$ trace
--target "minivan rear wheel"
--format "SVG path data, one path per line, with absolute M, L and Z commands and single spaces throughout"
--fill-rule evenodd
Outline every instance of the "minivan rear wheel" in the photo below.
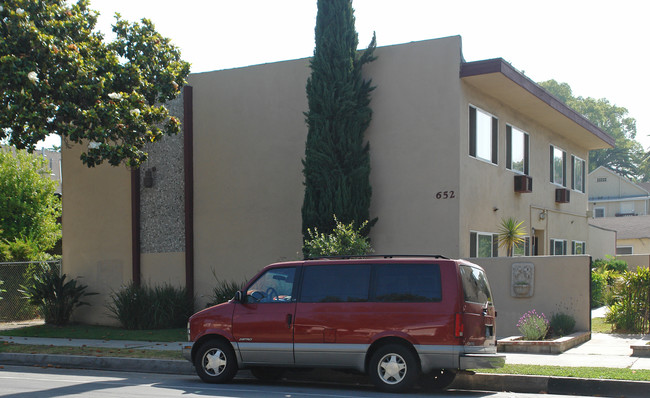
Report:
M 398 344 L 389 344 L 379 348 L 372 356 L 369 365 L 369 377 L 374 384 L 383 391 L 394 392 L 404 391 L 410 389 L 418 379 L 420 375 L 420 367 L 414 353 L 406 347 Z
M 202 345 L 197 353 L 194 364 L 198 376 L 204 381 L 210 383 L 224 383 L 233 379 L 238 370 L 237 362 L 233 348 L 230 344 L 219 340 L 210 340 Z

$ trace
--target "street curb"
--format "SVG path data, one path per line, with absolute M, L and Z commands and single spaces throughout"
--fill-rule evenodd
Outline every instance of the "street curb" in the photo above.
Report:
M 459 374 L 449 388 L 463 390 L 496 391 L 523 393 L 536 393 L 582 395 L 596 395 L 614 397 L 647 397 L 650 386 L 649 382 L 571 378 L 561 377 L 494 374 Z M 181 360 L 170 360 L 62 355 L 7 353 L 0 353 L 0 365 L 11 365 L 74 368 L 152 373 L 195 375 L 194 367 L 189 361 Z M 351 382 L 350 378 L 346 377 L 326 375 L 326 381 L 344 383 Z M 313 375 L 305 379 L 322 379 Z
M 188 361 L 181 360 L 146 359 L 134 358 L 100 357 L 69 355 L 39 354 L 0 353 L 0 364 L 8 365 L 37 366 L 75 368 L 121 371 L 152 373 L 177 374 L 195 374 L 194 366 Z
M 564 377 L 493 374 L 477 374 L 473 375 L 459 374 L 450 387 L 456 389 L 519 392 L 517 393 L 534 393 L 607 396 L 612 397 L 647 397 L 650 390 L 650 382 L 640 381 L 632 381 L 576 378 Z

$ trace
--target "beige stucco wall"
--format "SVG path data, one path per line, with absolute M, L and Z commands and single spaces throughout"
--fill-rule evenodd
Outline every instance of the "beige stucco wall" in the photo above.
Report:
M 616 258 L 617 259 L 625 261 L 628 265 L 628 269 L 631 271 L 635 271 L 637 269 L 641 267 L 646 268 L 650 267 L 650 254 L 634 254 L 632 255 L 617 255 Z
M 529 257 L 476 258 L 469 260 L 485 268 L 490 283 L 497 312 L 496 331 L 498 337 L 503 337 L 519 335 L 516 325 L 520 317 L 528 311 L 535 309 L 537 313 L 543 313 L 550 320 L 552 314 L 561 312 L 571 315 L 576 319 L 576 331 L 590 331 L 590 256 L 537 256 Z M 513 263 L 534 263 L 534 295 L 529 298 L 517 298 L 511 296 L 512 267 Z
M 62 157 L 63 168 L 67 176 L 63 188 L 63 234 L 64 238 L 62 263 L 64 273 L 88 286 L 87 291 L 101 294 L 86 298 L 93 305 L 80 307 L 73 313 L 73 320 L 89 323 L 117 323 L 109 315 L 105 306 L 108 302 L 110 293 L 131 279 L 131 208 L 130 171 L 125 167 L 115 167 L 104 165 L 88 169 L 79 159 L 80 147 L 67 148 L 63 144 Z
M 650 254 L 650 238 L 639 238 L 637 239 L 618 239 L 616 243 L 616 247 L 633 247 L 632 254 Z
M 208 295 L 216 281 L 213 272 L 221 279 L 238 281 L 252 276 L 262 267 L 272 262 L 297 259 L 301 248 L 302 160 L 307 130 L 302 113 L 307 109 L 305 86 L 309 73 L 308 60 L 296 60 L 252 67 L 191 75 L 189 81 L 194 90 L 194 184 L 195 288 L 198 296 Z
M 152 286 L 164 284 L 169 284 L 175 287 L 185 287 L 185 252 L 169 252 L 167 253 L 141 253 L 141 274 L 142 282 Z
M 372 94 L 373 119 L 365 137 L 370 141 L 372 198 L 371 215 L 380 217 L 371 234 L 372 242 L 378 253 L 430 253 L 456 257 L 459 253 L 458 243 L 459 181 L 458 139 L 457 135 L 460 94 L 458 79 L 460 60 L 460 36 L 380 48 L 376 52 L 378 59 L 366 67 L 365 71 L 377 88 Z M 455 199 L 437 200 L 436 193 L 444 191 L 455 192 Z
M 528 235 L 532 236 L 532 227 L 540 238 L 539 255 L 549 254 L 549 239 L 567 239 L 568 248 L 567 253 L 571 254 L 571 241 L 588 241 L 587 218 L 588 199 L 586 194 L 575 190 L 571 191 L 570 203 L 555 203 L 555 189 L 561 187 L 550 182 L 549 169 L 549 149 L 551 144 L 567 152 L 567 189 L 571 187 L 570 160 L 572 154 L 584 160 L 588 159 L 587 150 L 566 138 L 513 110 L 497 99 L 467 83 L 462 81 L 463 100 L 461 105 L 460 124 L 460 144 L 461 192 L 460 235 L 458 239 L 461 245 L 460 256 L 464 257 L 469 256 L 469 231 L 489 233 L 497 233 L 502 219 L 512 217 L 523 222 Z M 490 113 L 499 119 L 498 161 L 496 165 L 469 156 L 469 113 L 468 109 L 470 104 Z M 506 123 L 529 134 L 529 173 L 533 181 L 533 193 L 514 193 L 514 176 L 518 174 L 506 168 Z M 505 255 L 505 249 L 501 248 L 500 255 Z M 540 218 L 541 212 L 545 212 L 545 218 Z
M 589 237 L 587 243 L 587 252 L 591 255 L 594 260 L 599 259 L 603 259 L 607 256 L 615 256 L 616 252 L 616 232 L 611 230 L 607 230 L 590 225 L 589 228 Z

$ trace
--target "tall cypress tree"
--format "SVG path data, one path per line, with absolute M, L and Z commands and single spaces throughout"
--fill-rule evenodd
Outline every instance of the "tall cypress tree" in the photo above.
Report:
M 303 167 L 305 194 L 302 209 L 302 227 L 303 237 L 308 237 L 307 228 L 318 228 L 319 232 L 330 233 L 335 227 L 334 215 L 342 222 L 348 224 L 354 222 L 357 227 L 369 218 L 369 210 L 372 192 L 369 180 L 370 168 L 369 145 L 364 139 L 364 133 L 371 120 L 370 93 L 374 88 L 369 81 L 362 78 L 362 65 L 375 60 L 373 53 L 376 47 L 376 41 L 374 36 L 368 48 L 362 52 L 357 52 L 358 39 L 351 0 L 318 0 L 318 9 L 315 32 L 315 46 L 314 55 L 310 63 L 311 74 L 306 87 L 309 110 L 305 113 L 308 131 Z M 376 223 L 374 218 L 363 232 L 367 235 L 371 226 Z

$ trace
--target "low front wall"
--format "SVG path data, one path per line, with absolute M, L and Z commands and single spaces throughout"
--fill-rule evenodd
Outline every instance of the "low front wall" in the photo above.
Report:
M 650 267 L 650 254 L 640 254 L 634 255 L 617 255 L 615 259 L 625 261 L 628 265 L 628 270 L 635 272 L 638 268 L 646 268 Z
M 574 317 L 576 321 L 575 331 L 589 331 L 591 323 L 590 302 L 590 256 L 537 256 L 535 257 L 516 257 L 474 258 L 468 260 L 479 265 L 485 269 L 490 283 L 497 313 L 496 328 L 496 333 L 499 338 L 516 335 L 520 335 L 516 325 L 523 314 L 534 309 L 538 313 L 543 313 L 550 320 L 552 314 L 562 312 Z M 511 286 L 513 282 L 512 270 L 514 264 L 528 263 L 534 265 L 534 278 L 533 293 L 531 297 L 513 297 Z

